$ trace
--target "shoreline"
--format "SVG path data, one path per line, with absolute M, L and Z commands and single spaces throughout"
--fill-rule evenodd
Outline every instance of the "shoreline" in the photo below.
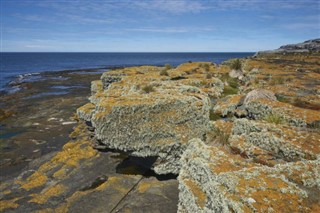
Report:
M 37 74 L 39 78 L 18 82 L 13 86 L 19 88 L 19 91 L 4 94 L 4 92 L 0 93 L 0 125 L 1 129 L 0 144 L 0 151 L 2 156 L 0 164 L 1 173 L 0 177 L 1 181 L 9 179 L 23 171 L 30 161 L 52 152 L 57 151 L 65 144 L 69 137 L 69 135 L 76 123 L 73 118 L 77 108 L 87 101 L 87 99 L 90 95 L 90 82 L 100 77 L 104 70 L 96 74 L 97 69 L 82 69 L 80 70 L 68 70 L 49 72 L 44 72 Z M 25 77 L 32 77 L 31 74 Z

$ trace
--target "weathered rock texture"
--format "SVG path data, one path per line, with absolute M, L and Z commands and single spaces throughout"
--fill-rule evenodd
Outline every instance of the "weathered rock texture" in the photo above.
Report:
M 169 70 L 169 76 L 160 76 L 161 68 L 149 67 L 139 67 L 121 70 L 105 73 L 101 76 L 102 87 L 98 87 L 99 81 L 93 82 L 92 87 L 93 94 L 90 98 L 91 102 L 78 109 L 78 115 L 83 119 L 91 122 L 95 130 L 95 135 L 100 142 L 110 148 L 125 151 L 135 156 L 143 157 L 154 156 L 158 157 L 154 170 L 159 174 L 173 173 L 178 174 L 180 166 L 179 158 L 186 147 L 189 140 L 193 138 L 204 138 L 208 129 L 210 104 L 209 96 L 218 96 L 222 93 L 223 85 L 219 79 L 214 78 L 199 80 L 204 78 L 204 73 L 199 72 L 189 73 L 185 72 L 187 65 L 197 67 L 197 64 L 188 64 L 181 66 L 174 70 Z
M 287 163 L 273 167 L 269 167 L 253 163 L 249 160 L 235 155 L 231 155 L 227 150 L 207 146 L 201 140 L 195 139 L 190 142 L 190 146 L 184 153 L 182 157 L 182 168 L 179 177 L 179 212 L 316 212 L 319 210 L 320 164 L 320 160 L 310 161 L 302 161 L 294 163 Z
M 210 63 L 186 63 L 172 69 L 144 66 L 127 68 L 104 73 L 100 80 L 92 82 L 90 102 L 78 109 L 77 114 L 83 120 L 70 136 L 75 140 L 67 143 L 62 150 L 41 163 L 32 163 L 28 174 L 23 174 L 15 180 L 1 186 L 2 193 L 1 210 L 23 211 L 70 212 L 88 211 L 97 212 L 177 212 L 177 182 L 172 180 L 161 183 L 154 178 L 147 179 L 140 175 L 152 172 L 150 167 L 158 174 L 178 173 L 179 189 L 178 212 L 320 212 L 320 206 L 320 73 L 318 53 L 272 54 L 242 60 L 243 66 L 243 77 L 240 81 L 229 76 L 231 70 L 228 65 L 217 66 Z M 100 153 L 89 145 L 94 140 L 99 148 L 112 148 L 114 152 L 118 151 L 125 152 L 132 159 L 141 159 L 149 167 L 137 169 L 141 172 L 136 176 L 136 166 L 129 165 L 124 176 L 120 174 L 127 162 L 119 160 L 116 168 L 112 167 L 117 161 L 107 149 Z

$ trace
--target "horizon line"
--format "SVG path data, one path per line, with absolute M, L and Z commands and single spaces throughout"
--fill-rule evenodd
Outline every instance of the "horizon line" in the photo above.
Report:
M 130 52 L 132 51 L 126 52 L 111 52 L 113 51 L 108 52 L 104 52 L 96 51 L 98 52 L 90 51 L 85 52 L 67 51 L 63 52 L 55 51 L 34 51 L 30 52 L 22 51 L 0 51 L 0 53 L 255 53 L 259 51 L 237 51 L 233 52 L 229 51 L 219 51 L 215 52 L 201 51 L 183 52 L 152 52 L 154 51 L 150 52 L 145 51 L 137 52 Z

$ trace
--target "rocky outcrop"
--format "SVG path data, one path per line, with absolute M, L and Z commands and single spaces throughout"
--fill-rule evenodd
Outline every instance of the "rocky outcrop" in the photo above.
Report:
M 257 89 L 248 93 L 245 97 L 243 101 L 243 104 L 246 105 L 255 100 L 264 99 L 264 100 L 273 101 L 277 101 L 277 100 L 273 92 L 267 90 L 261 89 Z
M 35 163 L 27 173 L 0 187 L 3 191 L 1 204 L 5 210 L 59 212 L 77 212 L 82 211 L 109 212 L 177 212 L 177 202 L 179 212 L 319 212 L 320 175 L 320 134 L 319 130 L 320 116 L 320 102 L 317 94 L 320 76 L 318 70 L 319 54 L 279 54 L 266 57 L 245 59 L 240 63 L 245 63 L 245 77 L 240 81 L 230 77 L 231 67 L 224 65 L 217 66 L 210 63 L 187 63 L 174 68 L 166 68 L 146 66 L 126 68 L 104 73 L 100 80 L 92 82 L 90 102 L 79 108 L 76 112 L 81 119 L 74 131 L 69 136 L 74 140 L 67 143 L 62 150 L 49 157 L 41 163 Z M 178 174 L 179 192 L 177 188 L 177 180 L 161 181 L 155 180 L 172 175 L 157 175 L 171 173 Z M 309 72 L 297 72 L 302 67 Z M 142 165 L 132 164 L 132 160 Z
M 203 81 L 198 80 L 199 76 L 197 76 L 193 73 L 188 74 L 184 71 L 185 67 L 181 66 L 168 72 L 172 75 L 162 77 L 160 74 L 161 69 L 152 67 L 140 67 L 114 72 L 110 72 L 103 74 L 101 78 L 102 86 L 97 89 L 97 82 L 93 82 L 92 89 L 93 94 L 90 98 L 91 102 L 78 109 L 78 116 L 86 121 L 90 121 L 95 129 L 95 135 L 101 144 L 113 149 L 122 150 L 134 156 L 144 157 L 153 156 L 158 157 L 157 161 L 154 166 L 154 170 L 159 174 L 173 173 L 178 174 L 180 167 L 179 159 L 187 145 L 189 140 L 193 138 L 204 138 L 208 128 L 210 104 L 209 94 L 212 96 L 219 96 L 223 88 L 223 84 L 220 80 L 213 78 Z M 182 78 L 176 78 L 171 76 L 185 76 Z
M 279 49 L 267 51 L 261 51 L 256 54 L 256 56 L 259 55 L 269 54 L 280 53 L 301 53 L 316 52 L 320 52 L 320 40 L 319 38 L 317 39 L 308 40 L 302 43 L 292 44 L 281 46 Z
M 320 160 L 280 164 L 274 167 L 268 167 L 253 163 L 246 159 L 232 155 L 225 150 L 214 147 L 205 145 L 201 140 L 195 139 L 190 142 L 190 145 L 181 158 L 182 164 L 182 168 L 178 178 L 179 182 L 179 203 L 178 212 L 316 212 L 319 208 L 319 197 L 315 198 L 316 194 L 320 193 Z

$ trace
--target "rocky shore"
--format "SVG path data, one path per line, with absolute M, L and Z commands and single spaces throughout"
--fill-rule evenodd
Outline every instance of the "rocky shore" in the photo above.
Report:
M 257 55 L 251 58 L 230 60 L 220 65 L 207 62 L 190 62 L 174 67 L 162 67 L 144 66 L 124 68 L 103 73 L 99 80 L 92 79 L 89 101 L 86 105 L 82 98 L 76 105 L 83 105 L 77 109 L 72 121 L 77 121 L 62 148 L 31 161 L 21 174 L 1 182 L 0 210 L 7 212 L 320 212 L 320 53 L 312 48 L 320 44 L 315 40 L 307 42 L 308 51 L 272 52 Z M 42 115 L 47 120 L 48 115 Z

